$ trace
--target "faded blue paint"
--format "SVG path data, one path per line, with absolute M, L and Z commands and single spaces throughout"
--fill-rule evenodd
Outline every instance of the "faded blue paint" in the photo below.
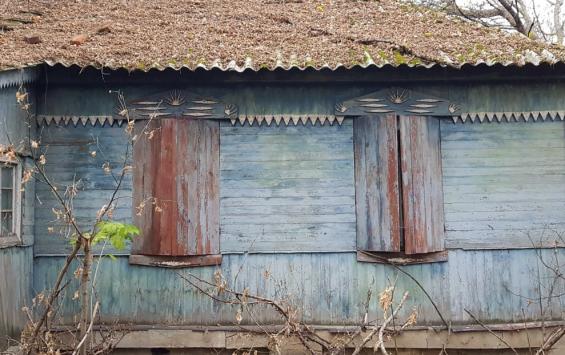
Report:
M 561 122 L 460 124 L 442 123 L 441 129 L 445 222 L 448 246 L 469 248 L 478 247 L 489 247 L 496 248 L 529 246 L 542 240 L 548 245 L 553 245 L 565 231 L 565 215 L 563 211 L 565 204 L 565 123 Z
M 349 136 L 337 134 L 302 135 L 309 127 L 270 129 L 300 132 L 300 140 L 282 135 L 264 138 L 261 134 L 252 134 L 243 142 L 228 134 L 222 135 L 222 192 L 234 194 L 221 199 L 223 251 L 241 251 L 234 239 L 230 246 L 227 233 L 236 220 L 270 214 L 252 228 L 258 240 L 265 252 L 271 248 L 257 228 L 278 228 L 286 233 L 273 233 L 275 244 L 300 253 L 226 254 L 221 269 L 229 281 L 237 280 L 237 288 L 249 287 L 252 292 L 275 298 L 290 298 L 299 308 L 304 319 L 310 323 L 339 325 L 357 323 L 362 319 L 368 287 L 380 292 L 397 274 L 390 266 L 358 263 L 353 252 L 338 252 L 352 249 L 351 211 L 353 158 Z M 470 323 L 465 308 L 487 322 L 518 322 L 541 319 L 539 309 L 528 301 L 538 298 L 538 266 L 544 283 L 549 279 L 534 250 L 459 250 L 458 247 L 507 247 L 528 241 L 521 231 L 546 225 L 561 228 L 565 222 L 562 212 L 565 205 L 565 126 L 562 122 L 464 125 L 444 122 L 442 126 L 442 148 L 449 262 L 406 267 L 425 287 L 447 319 L 455 323 Z M 103 259 L 97 280 L 104 320 L 149 324 L 234 324 L 235 310 L 215 304 L 188 286 L 171 270 L 129 265 L 125 256 L 117 260 Z M 56 205 L 46 186 L 29 184 L 26 189 L 24 208 L 24 232 L 26 244 L 32 244 L 35 233 L 35 260 L 32 266 L 31 248 L 0 249 L 0 334 L 17 332 L 22 326 L 20 307 L 30 301 L 31 288 L 37 293 L 52 286 L 69 242 L 47 229 L 58 226 L 50 209 Z M 43 131 L 42 144 L 49 146 L 46 169 L 62 189 L 77 180 L 81 190 L 73 201 L 79 223 L 88 226 L 115 186 L 112 176 L 105 174 L 101 165 L 108 161 L 116 174 L 120 172 L 126 146 L 123 127 L 49 127 Z M 268 83 L 212 85 L 191 88 L 196 92 L 239 105 L 240 114 L 332 114 L 335 102 L 382 89 L 383 85 L 313 83 L 278 85 Z M 435 85 L 407 84 L 410 88 L 460 102 L 466 111 L 495 111 L 562 110 L 565 106 L 565 85 L 561 83 L 493 83 L 485 84 Z M 112 115 L 116 95 L 108 93 L 108 89 L 121 89 L 129 99 L 171 88 L 161 85 L 63 86 L 52 80 L 43 89 L 35 105 L 41 114 L 68 115 Z M 303 211 L 345 216 L 347 220 L 320 230 L 333 241 L 327 253 L 316 253 L 318 244 L 296 245 L 296 235 L 287 240 L 290 214 Z M 0 90 L 0 143 L 6 144 L 6 130 L 19 140 L 27 134 L 27 127 L 15 103 L 16 86 Z M 405 314 L 414 306 L 419 309 L 420 324 L 439 324 L 439 317 L 420 289 L 410 280 L 400 274 L 398 291 L 408 290 L 411 296 Z M 311 164 L 290 159 L 288 167 L 271 163 L 265 157 L 276 152 L 273 146 L 276 142 L 293 144 L 284 148 L 288 157 L 299 158 L 308 153 L 313 158 Z M 131 179 L 128 175 L 114 217 L 124 221 L 131 221 Z M 268 196 L 251 196 L 274 187 L 293 186 L 293 202 L 281 205 Z M 549 303 L 546 319 L 561 319 L 565 304 Z M 69 291 L 61 312 L 69 317 L 78 309 Z M 205 267 L 184 270 L 212 280 L 215 268 Z M 330 196 L 305 196 L 297 192 L 326 192 L 329 186 L 339 194 Z M 279 322 L 277 314 L 267 312 L 258 314 L 261 322 Z M 370 306 L 370 317 L 379 317 L 375 293 Z M 295 180 L 294 185 L 282 180 L 273 167 Z M 342 127 L 326 127 L 322 130 L 347 132 L 347 123 Z M 557 249 L 555 254 L 563 260 L 565 249 Z M 543 250 L 543 257 L 550 258 L 554 250 Z M 260 178 L 251 179 L 246 175 L 260 172 Z M 554 293 L 564 293 L 562 281 Z M 235 128 L 242 129 L 263 130 L 256 127 Z M 332 178 L 319 172 L 336 174 Z
M 228 122 L 222 123 L 220 132 L 220 180 L 221 252 L 273 252 L 330 251 L 339 252 L 355 250 L 355 192 L 354 187 L 352 123 L 349 119 L 341 125 L 274 126 L 233 126 Z
M 33 237 L 35 184 L 32 180 L 25 187 L 22 197 L 22 246 L 14 246 L 0 249 L 0 350 L 9 344 L 14 345 L 14 340 L 8 342 L 8 338 L 17 339 L 26 322 L 22 307 L 31 305 L 32 291 L 33 249 Z M 13 145 L 18 149 L 21 145 L 22 140 L 28 136 L 28 125 L 26 121 L 26 116 L 16 101 L 16 93 L 20 84 L 24 84 L 33 79 L 34 73 L 30 71 L 14 71 L 6 73 L 0 73 L 0 144 L 4 146 Z M 30 112 L 34 113 L 35 108 L 33 90 L 29 88 L 31 107 Z M 34 134 L 35 126 L 30 130 Z
M 8 248 L 0 248 L 0 350 L 9 343 L 15 345 L 13 339 L 17 339 L 27 320 L 22 310 L 23 306 L 30 306 L 33 293 L 32 288 L 33 256 L 33 252 L 32 247 L 12 247 Z M 13 340 L 8 342 L 8 338 Z
M 229 280 L 237 280 L 237 288 L 249 287 L 252 292 L 272 297 L 289 297 L 298 305 L 305 320 L 311 323 L 339 325 L 357 323 L 364 314 L 363 304 L 369 285 L 380 291 L 395 277 L 395 270 L 389 266 L 358 263 L 352 251 L 355 239 L 351 211 L 353 196 L 353 160 L 349 121 L 342 126 L 267 128 L 222 125 L 221 144 L 221 247 L 225 254 L 221 269 Z M 455 323 L 469 323 L 465 308 L 487 322 L 521 322 L 540 318 L 539 309 L 527 302 L 537 296 L 537 267 L 539 263 L 534 250 L 461 250 L 457 248 L 508 248 L 529 242 L 522 231 L 536 229 L 543 223 L 555 227 L 565 224 L 561 211 L 565 200 L 565 143 L 563 122 L 499 124 L 454 124 L 447 120 L 441 125 L 444 190 L 449 262 L 405 267 L 423 284 L 447 319 Z M 145 324 L 233 324 L 235 310 L 215 304 L 189 287 L 171 270 L 129 265 L 125 257 L 114 262 L 104 259 L 97 282 L 101 297 L 104 319 Z M 81 190 L 73 202 L 81 224 L 88 225 L 105 202 L 116 181 L 101 168 L 107 160 L 118 173 L 127 142 L 122 127 L 55 127 L 44 128 L 42 143 L 49 145 L 46 168 L 53 177 L 64 185 L 80 179 Z M 241 113 L 266 114 L 289 113 L 327 114 L 332 112 L 334 101 L 379 89 L 314 84 L 300 88 L 257 85 L 237 88 L 204 87 L 193 90 L 238 104 Z M 36 211 L 36 233 L 34 288 L 39 291 L 50 286 L 63 259 L 68 242 L 46 229 L 54 224 L 50 209 L 55 205 L 46 187 L 38 186 L 36 195 L 42 204 Z M 562 104 L 548 88 L 562 92 L 564 87 L 537 86 L 551 100 L 515 99 L 507 85 L 494 84 L 486 92 L 506 101 L 500 108 L 480 94 L 477 86 L 418 88 L 434 95 L 459 100 L 476 110 L 513 110 L 560 108 Z M 83 87 L 78 91 L 55 86 L 50 88 L 41 106 L 42 112 L 48 114 L 112 114 L 114 97 L 99 87 Z M 405 313 L 417 306 L 420 324 L 439 324 L 439 318 L 425 296 L 412 281 L 401 275 L 398 288 L 411 292 L 410 304 Z M 131 180 L 128 175 L 115 215 L 120 220 L 131 221 Z M 311 243 L 297 243 L 297 236 L 306 233 L 290 221 L 305 220 L 305 216 L 311 216 L 305 229 L 318 228 Z M 141 86 L 123 89 L 131 98 L 161 89 Z M 185 270 L 212 280 L 214 268 L 204 267 Z M 547 318 L 559 319 L 563 304 L 551 303 Z M 263 322 L 278 322 L 276 314 L 265 312 L 257 315 Z M 68 295 L 64 313 L 70 316 L 78 308 Z M 251 242 L 261 254 L 228 254 L 247 251 Z M 374 298 L 370 308 L 371 316 L 379 315 Z M 519 84 L 513 92 L 526 93 L 528 86 Z M 548 258 L 554 250 L 544 250 L 543 255 Z M 557 255 L 562 259 L 565 250 L 559 248 Z
M 378 310 L 378 295 L 398 274 L 393 267 L 379 264 L 357 263 L 355 253 L 326 253 L 322 254 L 234 254 L 225 256 L 220 269 L 230 284 L 241 290 L 247 287 L 252 293 L 287 301 L 297 306 L 303 319 L 312 324 L 342 325 L 360 323 L 365 311 L 364 305 L 369 287 L 373 290 L 369 317 L 383 317 Z M 535 304 L 529 304 L 528 299 L 534 300 L 538 297 L 537 268 L 540 264 L 534 250 L 506 251 L 459 251 L 450 251 L 449 262 L 410 266 L 403 268 L 417 278 L 437 304 L 444 317 L 456 324 L 470 322 L 469 316 L 464 312 L 465 308 L 486 322 L 517 322 L 540 319 L 540 312 Z M 115 261 L 106 258 L 102 261 L 96 282 L 102 305 L 103 320 L 118 320 L 126 323 L 147 324 L 234 325 L 235 309 L 215 303 L 186 284 L 174 270 L 130 265 L 124 256 Z M 415 283 L 399 273 L 397 288 L 397 294 L 407 290 L 411 296 L 403 314 L 405 315 L 417 307 L 419 324 L 442 324 L 429 301 Z M 63 257 L 39 257 L 35 259 L 34 288 L 40 291 L 52 284 L 58 270 L 64 261 Z M 556 300 L 547 307 L 546 319 L 560 319 L 564 304 Z M 181 270 L 181 274 L 191 273 L 213 281 L 214 267 Z M 275 312 L 257 312 L 258 321 L 268 324 L 281 322 Z M 70 317 L 77 310 L 77 301 L 71 301 L 72 291 L 63 305 L 63 313 Z M 546 250 L 541 253 L 546 261 L 551 261 L 553 250 Z M 547 281 L 550 273 L 541 267 L 541 279 Z M 560 294 L 565 291 L 562 282 L 553 294 Z M 557 251 L 559 258 L 565 257 L 565 250 Z M 247 317 L 243 323 L 254 323 Z
M 109 201 L 111 195 L 117 185 L 116 179 L 121 173 L 127 153 L 131 156 L 131 147 L 128 148 L 128 138 L 123 128 L 93 127 L 61 127 L 53 126 L 41 132 L 41 141 L 44 146 L 48 146 L 45 170 L 52 180 L 56 181 L 61 191 L 65 191 L 66 187 L 75 183 L 80 190 L 73 200 L 74 210 L 79 226 L 89 229 L 95 220 L 98 210 Z M 65 236 L 70 236 L 69 227 L 55 218 L 52 208 L 59 208 L 59 204 L 49 187 L 39 183 L 36 190 L 37 202 L 35 233 L 36 240 L 35 255 L 55 254 L 60 255 L 72 249 L 68 239 L 61 237 L 60 230 Z M 115 203 L 114 219 L 122 221 L 132 222 L 131 174 L 127 173 Z M 104 163 L 109 163 L 112 173 L 105 172 Z M 120 253 L 106 246 L 107 252 Z

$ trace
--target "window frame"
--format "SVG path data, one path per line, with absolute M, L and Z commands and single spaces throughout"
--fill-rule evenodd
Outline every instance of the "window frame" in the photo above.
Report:
M 12 207 L 12 233 L 7 236 L 0 235 L 0 248 L 5 248 L 14 246 L 18 246 L 23 244 L 21 229 L 22 209 L 22 197 L 21 195 L 22 191 L 21 186 L 22 170 L 22 166 L 20 162 L 4 158 L 0 158 L 0 168 L 8 165 L 13 168 Z M 1 173 L 0 175 L 0 185 L 1 183 Z M 0 193 L 0 199 L 1 197 L 1 191 Z
M 438 125 L 445 118 L 453 118 L 461 112 L 461 106 L 445 98 L 433 96 L 406 88 L 390 87 L 335 103 L 334 113 L 336 117 L 358 120 L 384 119 L 383 117 L 394 116 L 397 120 L 397 138 L 395 155 L 398 161 L 398 173 L 396 174 L 388 167 L 391 160 L 390 151 L 381 147 L 373 147 L 370 160 L 359 163 L 357 159 L 366 159 L 357 154 L 355 164 L 357 173 L 357 165 L 380 166 L 391 171 L 390 176 L 398 175 L 398 191 L 392 191 L 386 175 L 387 184 L 377 181 L 378 189 L 373 186 L 375 178 L 356 176 L 356 195 L 359 194 L 358 186 L 367 191 L 372 191 L 372 195 L 365 197 L 378 212 L 366 215 L 370 220 L 372 230 L 383 229 L 375 226 L 392 222 L 382 220 L 391 214 L 382 213 L 382 201 L 397 200 L 394 196 L 398 196 L 400 208 L 400 227 L 406 231 L 406 225 L 415 222 L 406 220 L 406 216 L 410 216 L 418 222 L 419 234 L 413 231 L 409 233 L 410 242 L 419 242 L 407 245 L 406 241 L 407 235 L 400 230 L 400 247 L 395 243 L 383 243 L 374 232 L 371 237 L 364 233 L 359 234 L 359 218 L 365 217 L 357 215 L 358 222 L 357 251 L 358 261 L 382 263 L 409 264 L 447 261 L 448 253 L 445 243 L 445 217 L 440 215 L 441 221 L 436 221 L 435 212 L 429 196 L 441 197 L 442 202 L 436 203 L 443 206 L 441 154 L 441 134 L 431 136 L 436 143 L 429 141 L 433 154 L 438 156 L 437 164 L 419 164 L 416 171 L 405 163 L 410 163 L 414 149 L 409 141 L 408 150 L 402 136 L 401 122 L 407 123 L 410 119 L 425 120 L 427 128 L 429 120 L 437 120 Z M 364 149 L 358 146 L 361 142 L 379 140 L 380 133 L 376 132 L 373 137 L 360 138 L 359 142 L 354 139 L 355 151 Z M 422 144 L 422 137 L 429 137 L 424 128 L 418 130 L 416 145 Z M 381 233 L 391 241 L 396 241 L 397 237 Z M 415 191 L 418 191 L 419 202 L 414 206 Z M 392 134 L 388 134 L 389 138 L 383 140 L 393 142 Z M 411 212 L 417 204 L 419 213 Z M 426 217 L 423 223 L 422 210 Z M 433 181 L 440 181 L 438 187 Z M 356 204 L 361 199 L 356 196 Z M 381 198 L 384 190 L 385 199 Z M 364 131 L 360 136 L 368 134 Z M 369 243 L 369 238 L 375 239 Z M 432 177 L 439 174 L 439 178 Z M 359 212 L 358 205 L 355 210 Z

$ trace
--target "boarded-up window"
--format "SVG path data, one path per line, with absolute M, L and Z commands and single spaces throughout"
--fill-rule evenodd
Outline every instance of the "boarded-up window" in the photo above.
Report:
M 133 192 L 134 222 L 141 229 L 141 236 L 135 239 L 132 251 L 132 262 L 155 264 L 162 262 L 169 266 L 205 265 L 216 264 L 221 260 L 219 242 L 219 123 L 214 120 L 182 119 L 165 119 L 136 122 L 136 131 L 138 138 L 134 144 Z
M 339 252 L 355 250 L 355 196 L 353 166 L 353 120 L 347 120 L 340 124 L 326 124 L 270 125 L 234 125 L 225 121 L 221 123 L 221 176 L 220 180 L 221 198 L 221 221 L 222 253 L 259 252 Z
M 438 118 L 415 116 L 414 117 L 390 115 L 360 117 L 354 120 L 356 197 L 357 209 L 357 246 L 359 251 L 374 252 L 381 252 L 410 255 L 444 251 L 444 224 L 439 124 Z

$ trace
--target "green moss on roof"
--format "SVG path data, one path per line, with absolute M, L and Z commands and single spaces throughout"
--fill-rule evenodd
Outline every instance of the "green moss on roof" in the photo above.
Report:
M 484 27 L 449 17 L 442 13 L 392 0 L 368 1 L 338 0 L 327 1 L 231 0 L 186 0 L 182 1 L 148 0 L 125 2 L 110 0 L 77 1 L 61 0 L 54 2 L 26 0 L 3 10 L 0 19 L 25 17 L 26 21 L 10 26 L 11 30 L 0 33 L 0 70 L 23 67 L 44 62 L 71 65 L 147 70 L 151 68 L 218 67 L 223 69 L 293 67 L 331 67 L 361 65 L 423 65 L 438 64 L 456 67 L 466 63 L 474 64 L 483 62 L 522 65 L 526 63 L 557 62 L 565 58 L 565 48 L 536 42 L 521 35 Z M 87 35 L 89 40 L 79 45 L 71 45 L 71 38 L 81 34 Z M 24 38 L 38 35 L 41 43 L 29 44 Z

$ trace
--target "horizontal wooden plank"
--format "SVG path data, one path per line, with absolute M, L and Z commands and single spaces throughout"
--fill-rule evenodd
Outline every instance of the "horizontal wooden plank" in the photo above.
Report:
M 315 186 L 308 188 L 289 188 L 267 189 L 225 189 L 221 188 L 221 193 L 224 198 L 235 197 L 249 197 L 253 198 L 257 197 L 261 197 L 265 198 L 270 197 L 329 197 L 334 196 L 338 197 L 345 196 L 354 196 L 355 191 L 354 186 L 344 187 L 337 187 L 333 188 L 327 187 L 318 188 Z
M 554 233 L 545 229 L 533 229 L 527 232 L 511 230 L 502 231 L 474 231 L 470 237 L 468 232 L 447 231 L 446 249 L 464 249 L 468 250 L 487 249 L 505 250 L 510 249 L 524 249 L 565 247 L 565 241 Z M 558 232 L 563 233 L 565 230 L 563 227 Z
M 526 233 L 531 229 L 541 229 L 546 228 L 549 230 L 554 229 L 561 230 L 565 228 L 565 221 L 547 221 L 525 220 L 502 220 L 482 221 L 470 220 L 457 222 L 446 221 L 445 230 L 471 231 L 492 230 L 514 230 L 515 232 Z M 493 240 L 494 243 L 497 240 Z
M 352 167 L 353 163 L 351 159 L 335 159 L 331 160 L 303 161 L 305 160 L 294 161 L 248 162 L 246 162 L 247 171 L 248 170 L 259 173 L 263 173 L 277 169 L 284 169 L 284 171 L 292 171 L 296 170 L 303 171 L 315 170 L 334 171 L 341 171 L 346 170 Z M 225 178 L 224 174 L 231 170 L 238 171 L 241 167 L 241 163 L 237 162 L 224 161 L 220 168 L 222 172 L 221 178 Z
M 298 196 L 294 197 L 223 197 L 221 200 L 221 204 L 222 208 L 245 206 L 283 206 L 287 205 L 294 206 L 299 203 L 302 203 L 306 206 L 322 206 L 327 205 L 354 206 L 355 200 L 353 196 L 332 196 L 328 197 L 318 196 Z
M 498 193 L 494 192 L 488 193 L 469 193 L 465 194 L 447 191 L 444 191 L 445 203 L 455 203 L 459 201 L 473 202 L 479 204 L 485 201 L 500 202 L 505 203 L 530 201 L 533 203 L 544 201 L 554 202 L 563 201 L 563 195 L 560 193 L 555 193 L 553 194 L 549 192 L 541 193 L 524 194 L 516 193 Z
M 322 135 L 317 135 L 313 134 L 309 135 L 305 134 L 289 135 L 263 135 L 259 133 L 255 135 L 242 134 L 240 135 L 229 134 L 229 130 L 223 130 L 222 143 L 232 145 L 242 145 L 243 147 L 254 146 L 260 146 L 264 148 L 272 147 L 272 149 L 276 149 L 277 145 L 321 144 L 330 141 L 334 143 L 343 143 L 352 142 L 352 137 L 342 134 L 341 131 L 335 132 L 328 132 Z
M 225 214 L 220 218 L 222 225 L 235 224 L 261 225 L 273 223 L 296 224 L 306 224 L 310 223 L 314 224 L 319 223 L 344 223 L 355 222 L 355 213 L 350 213 L 336 214 L 332 213 L 330 214 L 312 214 L 310 215 L 306 214 L 298 215 L 294 214 L 276 215 L 256 215 L 249 218 L 249 216 L 233 215 L 227 215 Z
M 221 181 L 235 180 L 239 181 L 243 180 L 270 179 L 341 179 L 345 180 L 353 178 L 353 173 L 348 170 L 353 168 L 353 164 L 344 165 L 342 168 L 320 169 L 313 168 L 299 169 L 300 168 L 286 169 L 284 166 L 259 169 L 254 169 L 251 165 L 249 169 L 235 170 L 225 170 L 221 171 Z M 239 165 L 243 164 L 247 165 L 250 162 L 238 162 Z
M 264 215 L 268 216 L 279 215 L 281 214 L 290 216 L 311 215 L 329 215 L 348 214 L 350 215 L 355 213 L 355 209 L 353 204 L 344 204 L 305 205 L 248 205 L 244 207 L 242 206 L 223 206 L 222 211 L 225 215 L 247 217 L 251 215 L 256 216 Z
M 129 257 L 130 264 L 139 265 L 160 267 L 169 268 L 181 268 L 203 266 L 217 266 L 221 264 L 222 260 L 222 255 L 207 255 L 185 256 L 162 256 L 140 255 L 131 254 Z
M 477 186 L 480 188 L 486 187 L 490 185 L 496 185 L 503 186 L 508 185 L 509 179 L 507 176 L 503 176 L 496 174 L 494 170 L 492 175 L 484 175 L 479 177 L 473 176 L 463 176 L 451 177 L 448 179 L 444 179 L 444 186 L 453 186 L 458 187 L 468 185 L 473 186 Z M 524 184 L 533 186 L 540 185 L 562 185 L 565 181 L 565 173 L 563 174 L 545 175 L 542 177 L 536 174 L 525 174 L 512 176 L 512 185 L 524 185 Z
M 343 144 L 338 148 L 331 151 L 332 155 L 328 155 L 328 151 L 321 150 L 293 151 L 270 151 L 271 154 L 266 154 L 270 152 L 263 152 L 264 154 L 259 154 L 247 156 L 246 154 L 241 154 L 242 151 L 222 153 L 221 158 L 221 163 L 226 161 L 237 162 L 259 162 L 282 161 L 294 160 L 313 161 L 325 160 L 344 159 L 352 158 L 353 154 L 351 145 Z
M 280 177 L 272 179 L 264 178 L 238 180 L 228 180 L 224 179 L 222 182 L 222 187 L 224 190 L 233 189 L 262 189 L 267 188 L 271 189 L 290 188 L 308 188 L 314 186 L 320 188 L 349 187 L 351 181 L 347 179 L 325 179 L 303 178 L 295 178 Z
M 444 215 L 452 222 L 463 222 L 471 220 L 476 221 L 521 221 L 530 219 L 535 220 L 539 223 L 558 222 L 565 222 L 563 219 L 563 210 L 557 210 L 548 208 L 544 208 L 536 210 L 532 209 L 519 211 L 514 210 L 500 211 L 492 211 L 480 212 L 476 211 L 458 212 L 454 213 L 447 210 Z

